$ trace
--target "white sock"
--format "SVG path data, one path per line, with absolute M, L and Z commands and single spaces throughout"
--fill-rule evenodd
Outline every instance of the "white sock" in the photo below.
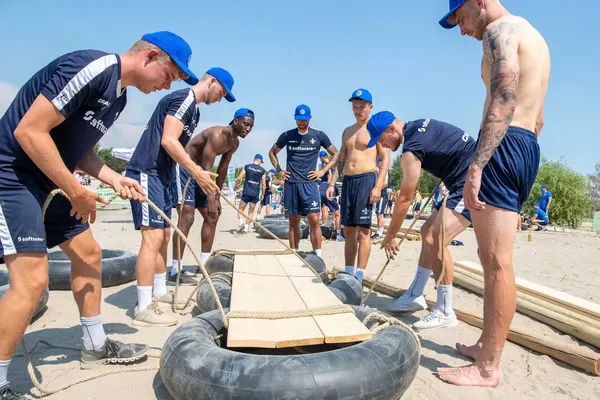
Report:
M 164 273 L 154 274 L 153 287 L 153 292 L 155 296 L 160 297 L 166 294 L 167 293 L 166 284 L 166 272 Z
M 424 294 L 424 289 L 429 279 L 432 274 L 432 271 L 424 268 L 420 266 L 418 266 L 415 277 L 406 292 L 412 298 L 416 298 Z
M 321 257 L 321 255 L 322 249 L 316 249 L 314 250 L 317 256 Z
M 178 269 L 178 260 L 173 260 L 172 266 L 171 269 L 170 275 L 173 276 L 177 275 Z M 182 266 L 183 268 L 183 265 Z
M 202 252 L 201 255 L 200 260 L 203 265 L 204 265 L 210 256 L 211 254 L 210 252 L 204 253 L 206 252 Z
M 244 225 L 245 221 L 245 218 L 240 218 L 239 220 L 239 224 L 242 225 Z
M 106 336 L 102 321 L 101 315 L 93 317 L 80 317 L 80 321 L 82 329 L 83 334 L 82 339 L 84 348 L 89 351 L 93 350 L 96 351 L 102 348 L 106 341 Z
M 382 234 L 383 236 L 384 228 L 382 227 L 378 227 L 377 232 L 377 234 L 381 236 Z
M 9 381 L 8 383 L 7 377 L 9 365 L 11 360 L 0 360 L 0 389 L 6 386 L 8 386 Z
M 438 311 L 440 311 L 447 317 L 451 316 L 454 312 L 452 306 L 452 285 L 437 285 L 437 301 L 435 307 Z
M 363 269 L 357 268 L 355 274 L 355 276 L 360 283 L 362 284 L 364 276 L 364 271 Z
M 140 312 L 146 309 L 152 302 L 152 291 L 153 287 L 151 286 L 137 286 L 138 302 L 138 312 Z
M 345 266 L 345 272 L 354 276 L 356 272 L 356 267 L 354 266 Z

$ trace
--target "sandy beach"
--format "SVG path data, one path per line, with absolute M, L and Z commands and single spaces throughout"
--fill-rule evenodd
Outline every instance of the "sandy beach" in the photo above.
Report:
M 403 398 L 412 399 L 600 399 L 600 379 L 545 356 L 508 342 L 505 348 L 502 365 L 504 379 L 500 387 L 495 389 L 465 388 L 447 385 L 435 376 L 436 367 L 465 365 L 470 362 L 458 354 L 454 347 L 456 342 L 472 343 L 480 336 L 481 330 L 460 322 L 457 327 L 419 333 L 423 349 L 418 375 Z M 517 276 L 598 303 L 600 299 L 600 277 L 597 273 L 600 256 L 600 236 L 590 232 L 575 231 L 571 232 L 533 232 L 533 241 L 528 241 L 528 232 L 518 232 L 514 250 L 514 263 Z M 150 358 L 136 367 L 148 367 L 148 371 L 117 373 L 83 383 L 47 397 L 51 399 L 171 399 L 162 383 L 156 358 Z M 160 348 L 175 328 L 138 328 L 131 325 L 136 296 L 135 281 L 126 285 L 103 289 L 102 315 L 107 332 L 112 338 L 128 342 L 141 342 Z M 47 311 L 28 328 L 25 341 L 30 348 L 39 338 L 69 346 L 79 346 L 81 334 L 77 309 L 70 291 L 51 291 Z M 91 371 L 79 370 L 79 352 L 39 346 L 31 355 L 45 387 L 51 389 L 75 380 L 113 369 L 109 367 Z M 100 212 L 92 230 L 103 249 L 127 249 L 137 254 L 141 240 L 140 233 L 135 231 L 128 206 L 112 205 Z M 220 220 L 213 250 L 224 248 L 247 249 L 268 248 L 283 249 L 275 240 L 259 239 L 255 231 L 245 235 L 236 234 L 237 218 L 235 211 L 223 202 L 223 213 Z M 381 280 L 404 289 L 409 285 L 414 275 L 421 242 L 403 242 L 399 256 L 388 269 Z M 468 260 L 478 262 L 476 241 L 472 229 L 468 229 L 457 238 L 465 245 L 451 248 L 454 261 Z M 16 355 L 11 365 L 9 379 L 16 389 L 37 394 L 27 374 L 23 358 Z M 329 241 L 323 244 L 323 257 L 329 269 L 344 267 L 343 243 Z M 533 331 L 574 343 L 574 339 L 518 313 L 514 322 Z M 454 287 L 454 305 L 462 309 L 482 312 L 482 297 Z M 385 261 L 385 253 L 374 245 L 367 269 L 367 276 L 376 276 Z M 201 216 L 197 214 L 190 235 L 194 248 L 200 251 Z M 393 299 L 373 292 L 369 301 L 370 307 L 384 307 Z M 400 317 L 405 323 L 412 323 L 427 312 L 422 312 Z M 191 319 L 192 304 L 183 315 L 177 315 L 181 323 Z M 186 251 L 184 265 L 195 265 L 191 252 Z M 186 298 L 192 288 L 182 286 L 179 298 Z M 301 240 L 301 250 L 311 250 L 310 241 Z M 434 296 L 433 281 L 427 285 L 426 294 Z M 172 255 L 169 249 L 169 266 Z

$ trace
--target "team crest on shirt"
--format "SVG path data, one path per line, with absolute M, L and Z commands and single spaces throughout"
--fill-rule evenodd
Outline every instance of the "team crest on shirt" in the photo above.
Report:
M 310 142 L 311 144 L 315 144 L 316 142 L 317 141 L 313 138 L 311 138 Z

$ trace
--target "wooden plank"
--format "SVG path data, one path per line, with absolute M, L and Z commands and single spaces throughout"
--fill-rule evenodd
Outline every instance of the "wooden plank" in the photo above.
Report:
M 276 255 L 235 255 L 234 272 L 230 311 L 281 311 L 301 309 L 306 307 L 278 260 Z M 230 319 L 229 325 L 227 347 L 251 347 L 272 348 L 320 344 L 324 342 L 324 336 L 312 317 L 304 317 L 274 320 L 243 318 Z
M 286 275 L 290 277 L 315 277 L 315 274 L 294 255 L 290 254 L 288 255 L 277 255 L 276 257 Z
M 362 341 L 370 339 L 373 335 L 368 328 L 357 318 L 353 312 L 349 312 L 343 314 L 325 315 L 313 317 L 325 337 L 325 343 L 342 343 Z M 306 305 L 307 308 L 314 308 L 332 305 L 341 304 L 339 300 L 321 281 L 318 277 L 305 277 L 291 276 L 290 279 L 295 288 Z

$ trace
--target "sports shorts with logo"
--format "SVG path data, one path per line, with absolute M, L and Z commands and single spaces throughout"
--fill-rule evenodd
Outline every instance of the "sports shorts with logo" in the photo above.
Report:
M 323 206 L 327 206 L 330 212 L 335 212 L 339 210 L 339 205 L 336 197 L 339 196 L 339 192 L 337 186 L 334 186 L 334 192 L 333 197 L 331 200 L 327 198 L 326 193 L 329 186 L 328 182 L 321 182 L 319 187 L 320 191 L 321 204 L 323 208 Z
M 349 176 L 349 175 L 344 176 L 342 188 L 341 203 L 341 225 L 353 227 L 358 226 L 371 227 L 371 218 L 373 206 L 370 202 L 370 193 L 375 186 L 377 177 L 375 171 L 367 173 Z
M 165 184 L 157 175 L 153 175 L 130 169 L 126 169 L 126 176 L 139 182 L 148 199 L 152 201 L 167 217 L 171 218 L 171 211 L 173 202 L 171 184 Z M 142 226 L 157 228 L 170 228 L 170 226 L 147 202 L 141 203 L 138 201 L 130 200 L 131 208 L 135 229 L 140 230 Z
M 47 252 L 47 250 L 61 244 L 88 229 L 90 225 L 70 216 L 72 206 L 68 199 L 62 195 L 58 194 L 54 196 L 48 208 L 44 220 L 42 216 L 42 206 L 51 191 L 41 189 L 33 183 L 33 179 L 26 174 L 2 173 L 0 177 L 0 262 L 4 262 L 4 256 L 27 252 Z
M 310 213 L 319 213 L 321 208 L 319 186 L 317 182 L 285 182 L 284 187 L 284 202 L 285 214 L 290 215 L 306 215 Z
M 375 205 L 375 212 L 377 215 L 381 214 L 385 214 L 385 212 L 388 202 L 388 198 L 387 191 L 388 190 L 384 189 L 381 194 L 381 198 L 380 199 Z
M 183 195 L 183 191 L 187 182 L 191 175 L 183 168 L 182 168 L 176 163 L 172 186 L 173 209 L 182 204 Z M 186 190 L 184 204 L 185 205 L 193 206 L 195 208 L 206 208 L 208 205 L 208 198 L 194 179 L 191 178 Z
M 528 130 L 510 126 L 507 131 L 505 136 L 487 164 L 483 169 L 479 199 L 489 205 L 519 213 L 523 205 L 528 198 L 538 172 L 540 157 L 540 150 L 536 135 Z
M 247 204 L 252 203 L 258 203 L 260 200 L 258 195 L 254 195 L 242 193 L 241 200 L 243 202 Z

